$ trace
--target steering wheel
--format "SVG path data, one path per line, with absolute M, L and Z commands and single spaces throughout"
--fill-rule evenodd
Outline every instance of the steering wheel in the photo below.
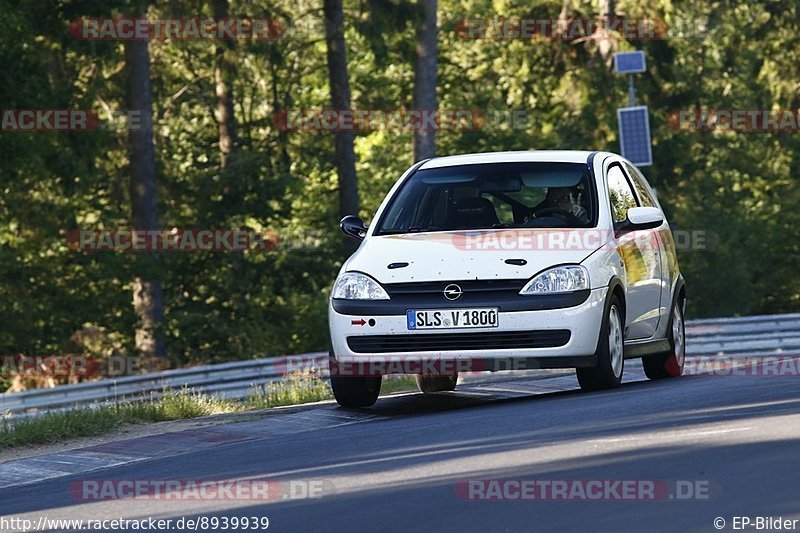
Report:
M 580 222 L 572 213 L 558 207 L 547 207 L 531 213 L 525 222 L 538 218 L 546 217 L 547 216 L 559 218 L 563 220 L 571 225 L 575 225 Z

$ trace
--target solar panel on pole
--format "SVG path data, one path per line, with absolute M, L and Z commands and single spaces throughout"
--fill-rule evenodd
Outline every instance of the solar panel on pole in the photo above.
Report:
M 646 59 L 643 51 L 633 51 L 631 52 L 618 52 L 613 55 L 614 61 L 614 72 L 620 74 L 626 74 L 641 73 L 646 71 Z
M 653 163 L 648 111 L 648 106 L 636 106 L 617 109 L 621 154 L 637 166 L 649 166 Z

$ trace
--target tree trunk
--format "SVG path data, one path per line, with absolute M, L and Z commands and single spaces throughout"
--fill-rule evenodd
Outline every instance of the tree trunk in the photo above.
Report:
M 606 33 L 605 37 L 598 40 L 598 49 L 607 67 L 610 68 L 613 62 L 613 54 L 615 46 L 615 43 L 606 30 Z M 600 12 L 601 18 L 605 20 L 610 27 L 615 15 L 615 0 L 600 0 Z
M 339 112 L 349 112 L 351 108 L 351 97 L 347 65 L 344 35 L 344 21 L 342 0 L 324 0 L 325 27 L 327 50 L 327 60 L 332 107 Z M 358 186 L 355 165 L 354 140 L 354 130 L 335 131 L 335 155 L 339 186 L 339 194 L 340 216 L 351 214 L 358 215 L 359 209 Z
M 232 57 L 236 47 L 232 40 L 221 40 L 216 48 L 215 69 L 216 120 L 218 125 L 220 157 L 220 168 L 225 169 L 237 145 L 237 127 L 233 106 L 232 84 L 236 74 L 235 64 Z M 212 0 L 212 10 L 214 19 L 228 19 L 229 7 L 228 0 Z
M 125 42 L 125 57 L 127 73 L 126 88 L 126 105 L 129 111 L 138 113 L 140 128 L 128 130 L 128 155 L 130 170 L 131 221 L 134 229 L 141 230 L 158 229 L 155 152 L 153 142 L 152 103 L 148 40 L 131 40 Z M 133 286 L 133 305 L 139 321 L 135 337 L 136 349 L 142 359 L 143 368 L 154 369 L 166 367 L 166 352 L 158 330 L 164 320 L 161 284 L 154 275 L 157 270 L 157 256 L 151 252 L 138 257 L 136 277 Z
M 423 18 L 416 35 L 416 51 L 414 101 L 414 109 L 423 113 L 433 113 L 438 109 L 436 93 L 437 81 L 437 55 L 438 41 L 437 18 L 437 0 L 419 0 L 423 11 Z M 423 127 L 414 131 L 413 146 L 413 158 L 415 162 L 435 156 L 435 129 L 427 129 Z M 430 123 L 423 120 L 423 124 Z

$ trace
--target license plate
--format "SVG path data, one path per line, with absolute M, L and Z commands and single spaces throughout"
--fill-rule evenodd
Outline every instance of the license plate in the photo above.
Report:
M 407 326 L 409 330 L 434 329 L 450 329 L 475 328 L 498 327 L 498 308 L 472 308 L 468 309 L 445 309 L 407 310 Z

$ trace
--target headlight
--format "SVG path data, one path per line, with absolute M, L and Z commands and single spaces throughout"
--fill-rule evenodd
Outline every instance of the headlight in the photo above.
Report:
M 583 266 L 577 265 L 569 265 L 556 267 L 541 273 L 536 276 L 523 287 L 519 294 L 524 295 L 566 293 L 580 290 L 589 289 L 589 279 L 588 272 Z
M 335 282 L 332 292 L 332 298 L 336 299 L 357 300 L 389 300 L 389 296 L 379 283 L 374 280 L 367 275 L 355 272 L 349 272 L 341 275 Z

